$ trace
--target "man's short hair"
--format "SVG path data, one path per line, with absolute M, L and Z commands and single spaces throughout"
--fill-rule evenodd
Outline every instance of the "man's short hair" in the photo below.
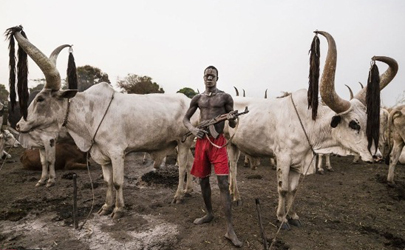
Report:
M 217 75 L 218 78 L 219 74 L 219 73 L 217 68 L 211 65 L 207 67 L 204 71 L 204 72 L 209 69 L 212 69 L 216 71 Z

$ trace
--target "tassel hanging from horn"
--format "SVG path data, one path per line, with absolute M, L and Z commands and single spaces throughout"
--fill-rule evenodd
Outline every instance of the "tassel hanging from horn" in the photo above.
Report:
M 374 145 L 377 152 L 379 140 L 380 115 L 380 85 L 379 87 L 380 82 L 379 71 L 377 66 L 373 60 L 370 70 L 368 79 L 366 96 L 367 116 L 367 122 L 366 133 L 368 141 L 368 149 L 371 153 L 372 144 L 374 140 Z
M 74 61 L 73 51 L 72 47 L 70 47 L 69 52 L 68 66 L 67 70 L 68 86 L 69 89 L 77 89 L 78 87 L 78 80 L 77 76 L 75 60 Z
M 18 77 L 17 75 L 18 82 L 17 84 L 19 100 L 19 104 L 21 112 L 21 114 L 23 117 L 25 121 L 27 117 L 28 101 L 29 97 L 28 86 L 28 57 L 26 52 L 19 45 L 18 54 L 18 66 L 17 64 L 18 72 Z M 21 33 L 23 37 L 27 38 L 23 30 Z
M 14 111 L 14 107 L 16 103 L 16 93 L 15 89 L 16 71 L 16 67 L 15 46 L 15 40 L 14 40 L 12 28 L 9 28 L 5 33 L 6 36 L 9 40 L 9 80 L 10 98 L 11 110 Z
M 28 60 L 27 53 L 19 45 L 18 52 L 18 63 L 16 68 L 15 60 L 15 47 L 14 34 L 17 32 L 21 32 L 21 34 L 24 38 L 28 38 L 27 37 L 21 25 L 10 28 L 6 30 L 6 37 L 10 40 L 9 47 L 9 56 L 10 76 L 9 80 L 10 88 L 10 95 L 11 107 L 13 111 L 16 103 L 15 83 L 16 73 L 16 69 L 17 67 L 17 85 L 19 104 L 20 108 L 20 112 L 24 119 L 28 118 L 27 117 L 28 99 L 29 96 L 28 91 Z
M 312 120 L 316 120 L 318 105 L 319 78 L 320 58 L 320 41 L 317 35 L 315 35 L 311 44 L 310 55 L 310 61 L 309 82 L 309 86 L 307 94 L 308 98 L 308 108 L 312 108 Z

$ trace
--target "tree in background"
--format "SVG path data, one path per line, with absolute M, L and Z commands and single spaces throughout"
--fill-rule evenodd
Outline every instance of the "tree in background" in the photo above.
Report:
M 147 76 L 139 76 L 135 74 L 129 74 L 122 80 L 118 79 L 117 81 L 117 85 L 126 92 L 130 94 L 132 93 L 137 94 L 162 93 L 164 93 L 164 91 L 157 83 L 153 82 L 152 83 L 152 78 Z
M 176 92 L 179 93 L 183 93 L 185 95 L 190 98 L 194 97 L 197 93 L 197 91 L 196 93 L 193 89 L 186 87 L 183 88 Z
M 8 101 L 9 92 L 6 88 L 5 85 L 1 84 L 0 85 L 0 102 L 2 102 L 4 104 L 5 101 Z
M 83 66 L 77 67 L 78 87 L 78 91 L 81 92 L 87 89 L 95 84 L 102 82 L 106 82 L 110 84 L 111 84 L 107 74 L 103 72 L 98 68 L 88 65 Z M 64 84 L 66 87 L 66 80 Z
M 37 91 L 35 92 L 37 92 L 41 91 L 44 87 L 46 82 L 46 79 L 44 78 L 40 79 L 33 79 L 33 81 L 39 83 L 34 87 L 29 89 L 30 93 Z

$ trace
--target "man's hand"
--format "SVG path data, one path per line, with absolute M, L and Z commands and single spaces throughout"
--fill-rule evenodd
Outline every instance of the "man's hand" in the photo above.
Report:
M 202 129 L 201 129 L 194 127 L 195 128 L 189 131 L 195 136 L 201 139 L 205 136 L 204 135 L 208 133 L 208 132 Z
M 232 111 L 227 114 L 227 120 L 234 120 L 238 117 L 235 115 L 239 112 L 236 110 Z

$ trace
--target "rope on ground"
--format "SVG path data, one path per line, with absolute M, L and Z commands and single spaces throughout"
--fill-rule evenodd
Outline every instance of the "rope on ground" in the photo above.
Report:
M 95 196 L 93 182 L 90 171 L 89 162 L 89 153 L 88 151 L 86 158 L 87 164 L 87 170 L 90 181 L 92 193 L 92 202 L 90 210 L 86 218 L 81 225 L 81 226 L 78 227 L 79 230 L 81 230 L 89 218 L 92 213 L 94 206 L 95 200 Z

